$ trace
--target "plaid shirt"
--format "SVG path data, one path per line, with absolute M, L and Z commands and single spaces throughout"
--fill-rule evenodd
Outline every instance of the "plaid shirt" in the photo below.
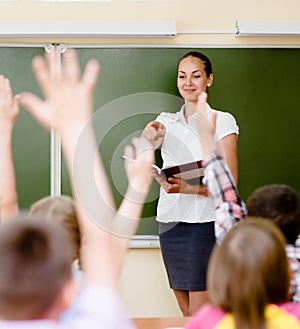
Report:
M 217 242 L 220 243 L 226 234 L 233 226 L 247 215 L 246 205 L 239 195 L 233 177 L 223 158 L 215 153 L 205 162 L 204 177 L 203 182 L 209 194 L 213 199 L 216 207 L 215 216 L 215 233 Z M 291 269 L 293 272 L 293 276 L 291 280 L 291 292 L 293 297 L 293 301 L 300 302 L 300 247 L 292 245 L 286 245 L 286 253 L 289 260 Z
M 236 223 L 244 218 L 247 214 L 246 205 L 239 195 L 233 178 L 230 171 L 222 157 L 214 153 L 211 158 L 205 163 L 204 176 L 203 182 L 210 196 L 213 198 L 216 209 L 215 214 L 215 233 L 217 242 L 220 243 L 226 234 Z

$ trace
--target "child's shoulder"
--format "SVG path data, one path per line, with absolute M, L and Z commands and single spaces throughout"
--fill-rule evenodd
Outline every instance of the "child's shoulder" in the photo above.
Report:
M 299 322 L 300 320 L 300 303 L 294 302 L 286 302 L 288 303 L 284 303 L 277 305 L 282 309 L 283 309 L 290 314 L 294 315 L 298 320 Z
M 191 318 L 185 327 L 187 329 L 202 329 L 200 328 L 210 329 L 215 328 L 216 325 L 226 314 L 221 308 L 215 307 L 209 304 L 205 304 L 207 305 L 202 306 L 198 312 L 192 317 Z

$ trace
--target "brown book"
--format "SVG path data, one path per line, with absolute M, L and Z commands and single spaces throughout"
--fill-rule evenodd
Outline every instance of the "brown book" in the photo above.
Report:
M 203 161 L 202 160 L 198 160 L 198 161 L 191 162 L 178 165 L 164 168 L 160 168 L 154 164 L 153 167 L 157 172 L 159 174 L 162 176 L 167 180 L 169 177 L 173 177 L 182 179 L 193 185 L 198 185 L 202 183 L 202 179 L 204 175 Z
M 178 178 L 185 180 L 188 183 L 192 185 L 198 185 L 202 184 L 202 180 L 204 175 L 203 160 L 198 160 L 196 161 L 182 164 L 163 168 L 159 168 L 156 164 L 152 164 L 153 170 L 157 172 L 156 173 L 160 175 L 167 181 L 169 177 L 173 177 Z M 120 157 L 125 160 L 126 159 L 125 155 Z

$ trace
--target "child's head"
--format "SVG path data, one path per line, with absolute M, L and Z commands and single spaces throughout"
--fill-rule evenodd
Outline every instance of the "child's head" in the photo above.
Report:
M 39 217 L 43 220 L 54 220 L 66 229 L 69 233 L 74 244 L 74 248 L 75 252 L 74 259 L 79 259 L 80 251 L 80 233 L 77 216 L 73 199 L 71 197 L 64 195 L 59 196 L 48 196 L 41 199 L 36 202 L 31 206 L 30 211 L 30 215 L 35 217 Z
M 287 243 L 294 245 L 300 232 L 300 197 L 291 187 L 279 184 L 270 185 L 264 186 L 256 190 L 249 198 L 247 202 L 248 215 L 252 217 L 261 217 L 273 220 L 281 230 L 285 236 Z
M 264 321 L 264 312 L 265 306 L 269 303 L 277 303 L 287 301 L 289 292 L 289 277 L 288 262 L 285 251 L 285 241 L 284 237 L 276 225 L 269 220 L 248 218 L 246 221 L 241 222 L 231 229 L 220 245 L 215 247 L 212 254 L 208 271 L 208 289 L 212 303 L 216 306 L 223 308 L 225 311 L 233 313 L 237 328 L 244 328 L 243 324 L 248 323 L 245 327 L 260 328 Z M 251 322 L 252 326 L 248 326 Z
M 71 286 L 72 278 L 71 271 L 72 257 L 73 249 L 69 237 L 57 222 L 53 222 L 20 217 L 1 224 L 0 231 L 0 318 L 8 320 L 14 320 L 37 319 L 47 317 L 50 310 L 59 309 L 61 312 L 71 300 L 65 300 L 66 294 L 63 294 L 66 288 Z

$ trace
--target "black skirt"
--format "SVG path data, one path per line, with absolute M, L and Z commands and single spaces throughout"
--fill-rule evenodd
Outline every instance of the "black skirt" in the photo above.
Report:
M 160 232 L 159 236 L 161 249 L 164 263 L 168 276 L 170 288 L 178 290 L 191 290 L 202 291 L 207 290 L 206 279 L 208 263 L 210 255 L 215 243 L 214 222 L 200 223 L 188 223 L 181 222 L 177 223 L 160 223 L 159 226 Z

